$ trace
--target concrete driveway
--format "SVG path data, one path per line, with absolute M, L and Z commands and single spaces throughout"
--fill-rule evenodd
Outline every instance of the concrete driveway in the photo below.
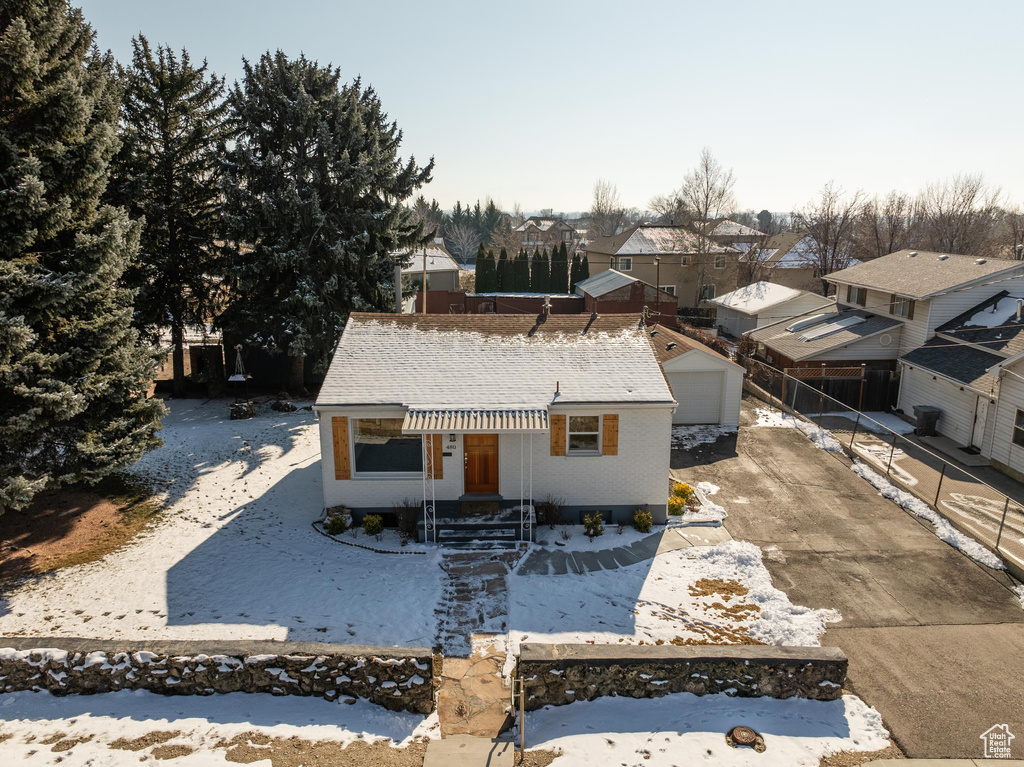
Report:
M 1013 757 L 1024 756 L 1024 611 L 1006 574 L 984 568 L 935 537 L 932 527 L 885 499 L 850 470 L 847 458 L 818 449 L 796 429 L 752 427 L 752 410 L 763 403 L 744 400 L 740 433 L 712 444 L 673 453 L 673 476 L 688 482 L 709 481 L 722 487 L 714 499 L 728 510 L 727 528 L 735 538 L 752 541 L 762 547 L 776 586 L 786 592 L 794 603 L 841 610 L 844 620 L 828 628 L 822 644 L 840 646 L 850 658 L 849 688 L 880 711 L 901 748 L 912 758 L 969 758 L 982 756 L 981 734 L 995 724 L 1008 724 L 1019 739 Z

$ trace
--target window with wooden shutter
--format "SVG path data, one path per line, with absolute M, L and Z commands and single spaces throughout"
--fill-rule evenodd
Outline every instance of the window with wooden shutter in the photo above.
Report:
M 442 434 L 431 434 L 424 437 L 428 440 L 427 448 L 430 458 L 431 478 L 439 480 L 443 478 L 443 459 Z
M 851 286 L 847 284 L 846 293 L 846 299 L 847 303 L 851 303 Z
M 618 434 L 619 416 L 616 414 L 607 414 L 603 416 L 602 443 L 602 455 L 609 456 L 613 456 L 618 454 Z
M 550 456 L 566 456 L 567 426 L 567 415 L 550 415 Z
M 332 417 L 331 421 L 332 425 L 335 480 L 351 480 L 351 470 L 349 448 L 348 417 Z

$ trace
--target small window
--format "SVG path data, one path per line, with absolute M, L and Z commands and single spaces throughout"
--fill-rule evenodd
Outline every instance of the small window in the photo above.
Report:
M 600 416 L 568 416 L 568 452 L 580 454 L 592 453 L 596 454 L 600 452 Z
M 714 265 L 716 269 L 725 269 L 727 264 L 726 258 L 726 254 L 719 254 L 715 256 L 715 260 Z
M 353 434 L 353 450 L 356 473 L 423 473 L 422 441 L 420 435 L 407 435 L 402 433 L 403 418 L 374 419 L 354 419 Z
M 700 294 L 700 300 L 709 300 L 715 298 L 716 293 L 716 289 L 714 285 L 709 284 L 701 286 Z
M 892 313 L 893 315 L 909 319 L 913 319 L 913 310 L 914 300 L 901 296 L 894 296 L 892 307 Z
M 858 305 L 862 307 L 866 305 L 866 289 L 861 287 L 856 287 L 848 286 L 848 303 Z
M 1012 439 L 1013 443 L 1018 446 L 1024 447 L 1024 410 L 1016 409 Z
M 571 241 L 572 235 L 571 231 L 567 231 L 562 232 L 563 240 L 564 242 L 568 243 Z
M 632 270 L 632 257 L 620 257 L 618 260 L 618 270 L 624 272 Z
M 682 255 L 684 256 L 681 256 L 680 265 L 683 266 L 689 266 L 690 264 L 690 256 L 686 255 Z
M 659 288 L 663 291 L 668 293 L 674 296 L 676 295 L 676 286 L 673 284 L 669 285 L 660 285 Z

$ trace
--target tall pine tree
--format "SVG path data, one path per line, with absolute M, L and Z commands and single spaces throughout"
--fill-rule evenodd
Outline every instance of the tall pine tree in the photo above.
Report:
M 311 356 L 317 369 L 323 370 L 350 311 L 390 309 L 395 268 L 405 256 L 396 254 L 423 239 L 422 226 L 401 202 L 430 180 L 434 160 L 420 168 L 413 157 L 406 163 L 397 156 L 403 133 L 389 120 L 375 91 L 357 81 L 341 86 L 339 70 L 302 57 L 292 60 L 280 51 L 264 54 L 254 66 L 245 60 L 243 79 L 230 90 L 229 101 L 237 136 L 224 161 L 225 230 L 231 246 L 224 251 L 229 302 L 219 321 L 222 326 L 242 332 L 249 343 L 290 357 L 289 390 L 301 390 L 304 358 Z
M 563 243 L 561 249 L 553 249 L 551 256 L 550 279 L 550 289 L 552 293 L 563 294 L 567 292 L 568 288 L 569 273 L 566 250 Z
M 478 293 L 494 292 L 495 271 L 493 253 L 488 254 L 481 243 L 478 248 L 475 270 L 475 283 L 474 290 Z
M 218 145 L 228 138 L 223 80 L 207 72 L 207 65 L 193 66 L 186 50 L 179 57 L 162 45 L 153 51 L 145 37 L 134 38 L 132 66 L 120 69 L 123 92 L 121 111 L 123 131 L 122 146 L 113 163 L 107 199 L 126 209 L 131 216 L 145 219 L 139 256 L 127 273 L 124 281 L 136 290 L 136 320 L 143 330 L 155 331 L 171 327 L 174 394 L 184 396 L 184 335 L 186 325 L 200 325 L 211 319 L 217 282 L 215 238 L 219 235 Z
M 509 260 L 507 250 L 503 247 L 500 251 L 496 269 L 495 292 L 506 292 L 510 290 L 512 279 L 509 264 Z
M 581 262 L 580 275 L 580 280 L 582 281 L 588 279 L 590 276 L 590 272 L 588 259 L 586 254 L 584 254 Z
M 543 257 L 538 249 L 536 249 L 533 258 L 531 268 L 531 292 L 544 293 L 549 292 L 550 286 L 550 274 L 548 261 L 545 254 Z
M 529 255 L 523 250 L 517 258 L 516 267 L 516 288 L 517 292 L 525 293 L 530 291 L 530 276 Z
M 572 257 L 570 269 L 570 279 L 569 281 L 570 291 L 574 290 L 576 285 L 581 279 L 581 262 L 578 254 L 574 254 Z
M 121 285 L 123 273 L 138 251 L 140 226 L 121 209 L 101 204 L 111 160 L 117 149 L 118 97 L 110 59 L 95 52 L 93 30 L 65 0 L 5 0 L 0 6 L 0 432 L 0 510 L 22 508 L 41 489 L 78 481 L 91 482 L 130 462 L 155 445 L 163 404 L 144 395 L 156 372 L 155 356 L 132 326 L 132 292 Z

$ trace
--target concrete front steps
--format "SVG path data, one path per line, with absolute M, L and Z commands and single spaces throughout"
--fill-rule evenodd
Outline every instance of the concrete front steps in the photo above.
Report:
M 518 512 L 504 512 L 494 515 L 471 516 L 460 518 L 438 518 L 436 522 L 438 543 L 446 548 L 479 550 L 514 549 L 519 545 L 521 532 Z M 419 539 L 424 540 L 424 522 L 419 522 Z

